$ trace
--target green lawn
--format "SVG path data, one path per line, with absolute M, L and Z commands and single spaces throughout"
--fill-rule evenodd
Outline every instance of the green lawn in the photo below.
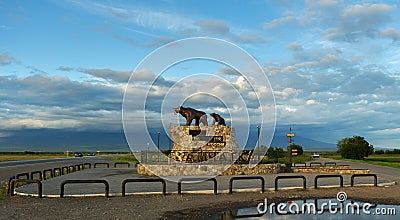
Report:
M 27 160 L 49 159 L 54 158 L 66 158 L 67 156 L 63 154 L 59 153 L 50 154 L 19 154 L 21 155 L 15 154 L 7 154 L 4 153 L 0 154 L 0 162 L 5 161 Z M 73 157 L 74 155 L 72 154 L 68 157 Z
M 117 162 L 126 162 L 139 163 L 139 162 L 134 155 L 130 154 L 126 154 L 128 155 L 121 155 L 117 157 L 115 157 L 109 158 L 109 160 Z
M 400 168 L 400 163 L 398 162 L 392 162 L 378 161 L 370 160 L 366 159 L 362 160 L 343 159 L 341 159 L 341 160 L 354 162 L 370 164 L 385 166 L 396 168 Z
M 400 155 L 398 154 L 386 154 L 374 155 L 376 154 L 371 155 L 367 158 L 362 159 L 364 160 L 345 159 L 340 156 L 340 154 L 334 153 L 329 153 L 325 154 L 320 155 L 326 158 L 330 158 L 340 160 L 354 162 L 370 164 L 385 166 L 397 168 L 400 168 Z

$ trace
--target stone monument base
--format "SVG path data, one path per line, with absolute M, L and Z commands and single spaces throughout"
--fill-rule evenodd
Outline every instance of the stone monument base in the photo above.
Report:
M 166 165 L 154 164 L 155 165 L 145 164 L 147 165 L 138 164 L 137 167 L 138 174 L 146 175 L 151 176 L 156 176 L 149 170 L 152 170 L 157 173 L 161 173 L 165 176 L 194 176 L 227 175 L 256 175 L 271 174 L 275 174 L 279 173 L 279 164 L 259 164 L 252 168 L 250 168 L 248 164 L 225 164 L 227 165 L 221 164 L 213 165 L 181 164 L 183 165 L 177 164 Z M 221 175 L 219 172 L 221 169 L 225 170 Z M 148 167 L 149 169 L 145 168 Z
M 186 163 L 198 163 L 212 160 L 223 161 L 233 161 L 235 156 L 239 154 L 239 149 L 236 138 L 236 134 L 234 128 L 229 126 L 212 125 L 214 126 L 171 126 L 170 131 L 171 137 L 175 143 L 169 157 L 176 161 Z

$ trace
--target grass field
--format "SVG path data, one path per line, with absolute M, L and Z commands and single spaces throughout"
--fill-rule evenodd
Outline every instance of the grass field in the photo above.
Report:
M 32 155 L 25 155 L 7 154 L 0 154 L 0 162 L 7 161 L 26 160 L 35 160 L 42 159 L 61 158 L 66 158 L 67 156 L 68 155 L 60 154 L 50 154 L 42 155 L 38 154 Z M 69 157 L 73 157 L 73 154 L 69 156 Z
M 136 163 L 140 162 L 135 158 L 135 156 L 131 154 L 126 154 L 128 155 L 123 155 L 116 157 L 109 158 L 109 160 L 117 162 L 129 162 Z
M 325 154 L 321 154 L 322 157 L 330 158 L 340 160 L 354 162 L 370 164 L 385 166 L 397 168 L 400 168 L 400 154 L 382 154 L 376 155 L 378 154 L 373 154 L 368 157 L 363 159 L 364 160 L 343 159 L 340 155 L 341 154 L 333 153 L 329 153 Z

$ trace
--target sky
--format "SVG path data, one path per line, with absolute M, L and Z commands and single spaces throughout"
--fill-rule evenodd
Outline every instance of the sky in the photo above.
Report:
M 129 78 L 133 74 L 137 77 L 129 84 L 138 95 L 131 94 L 130 98 L 141 103 L 145 88 L 158 73 L 136 68 L 147 56 L 165 44 L 188 38 L 205 37 L 220 39 L 238 46 L 252 56 L 264 71 L 270 85 L 256 86 L 254 91 L 263 91 L 264 87 L 271 90 L 275 101 L 275 112 L 269 108 L 263 111 L 264 116 L 270 114 L 270 122 L 282 130 L 292 127 L 297 134 L 315 140 L 336 144 L 342 138 L 357 135 L 364 136 L 373 146 L 396 148 L 400 147 L 400 97 L 400 1 L 368 1 L 313 0 L 297 1 L 284 0 L 246 1 L 113 1 L 82 1 L 78 0 L 64 1 L 8 1 L 0 0 L 0 150 L 8 145 L 7 138 L 16 137 L 23 132 L 43 129 L 70 132 L 123 132 L 122 113 L 122 103 Z M 185 104 L 210 112 L 218 112 L 231 123 L 230 117 L 237 109 L 224 107 L 224 102 L 235 103 L 238 98 L 237 94 L 213 84 L 214 77 L 190 78 L 193 74 L 203 73 L 215 76 L 231 85 L 241 93 L 250 115 L 250 125 L 254 137 L 254 127 L 262 105 L 252 98 L 248 81 L 231 67 L 223 63 L 207 60 L 190 60 L 175 64 L 161 74 L 153 86 L 147 104 L 146 121 L 157 120 L 162 100 L 173 85 L 180 82 L 177 90 L 182 97 L 187 99 Z M 201 86 L 195 83 L 199 81 L 212 86 L 214 98 L 198 96 L 188 98 L 191 94 L 201 91 Z M 172 115 L 172 107 L 168 120 L 175 124 L 182 122 L 182 117 Z M 143 114 L 136 110 L 131 115 L 140 118 Z M 137 143 L 146 142 L 137 136 Z

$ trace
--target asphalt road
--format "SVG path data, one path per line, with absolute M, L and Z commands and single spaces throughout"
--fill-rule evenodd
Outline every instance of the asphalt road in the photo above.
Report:
M 371 173 L 377 174 L 378 178 L 382 178 L 399 183 L 400 183 L 400 170 L 399 168 L 395 168 L 377 165 L 360 163 L 344 161 L 340 160 L 336 160 L 328 158 L 321 158 L 319 159 L 315 159 L 315 162 L 319 162 L 323 163 L 333 161 L 331 162 L 336 162 L 339 166 L 339 164 L 344 165 L 349 165 L 352 167 L 350 168 L 359 169 L 369 169 Z
M 8 180 L 8 178 L 17 174 L 22 173 L 28 172 L 29 173 L 33 171 L 42 171 L 45 169 L 51 169 L 68 165 L 72 165 L 84 163 L 107 162 L 107 158 L 111 157 L 111 155 L 107 156 L 95 156 L 91 157 L 71 158 L 56 158 L 52 159 L 30 160 L 12 161 L 0 162 L 0 187 Z

